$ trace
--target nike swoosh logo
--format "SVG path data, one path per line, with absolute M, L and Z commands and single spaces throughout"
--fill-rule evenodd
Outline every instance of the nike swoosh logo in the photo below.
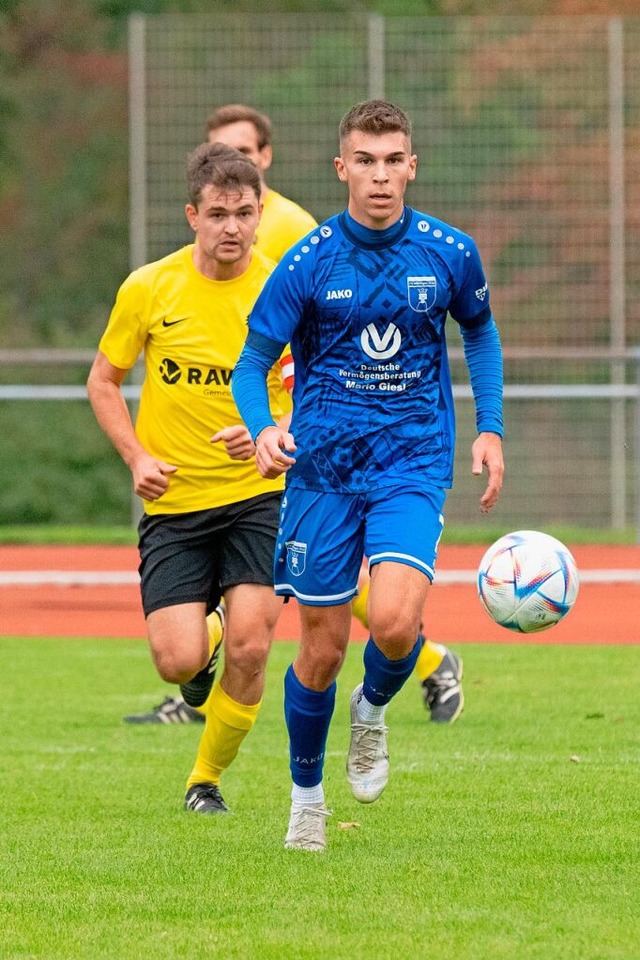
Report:
M 168 321 L 163 317 L 162 324 L 163 327 L 170 327 L 176 324 L 180 323 L 189 318 L 188 317 L 184 317 L 173 321 Z

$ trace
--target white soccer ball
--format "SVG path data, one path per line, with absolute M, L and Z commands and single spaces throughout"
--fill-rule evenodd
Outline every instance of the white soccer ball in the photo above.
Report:
M 556 624 L 570 611 L 576 600 L 579 587 L 578 571 L 573 556 L 564 544 L 555 538 L 541 532 L 525 530 L 506 534 L 491 545 L 484 555 L 479 565 L 477 582 L 480 601 L 485 609 L 496 623 L 511 630 L 524 633 L 540 632 Z

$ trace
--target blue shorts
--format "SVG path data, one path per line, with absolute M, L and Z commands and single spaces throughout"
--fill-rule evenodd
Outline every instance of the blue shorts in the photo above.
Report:
M 391 561 L 410 565 L 422 571 L 429 579 L 433 580 L 437 549 L 444 525 L 443 509 L 446 496 L 446 489 L 425 485 L 415 489 L 404 485 L 387 487 L 364 494 L 348 494 L 311 491 L 294 487 L 286 490 L 282 502 L 274 565 L 274 581 L 276 594 L 294 596 L 302 603 L 309 605 L 339 605 L 350 601 L 357 592 L 357 579 L 364 555 L 368 558 L 370 566 L 382 561 Z

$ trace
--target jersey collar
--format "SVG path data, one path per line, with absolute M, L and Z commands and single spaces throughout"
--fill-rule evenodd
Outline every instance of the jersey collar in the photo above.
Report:
M 394 244 L 404 237 L 408 230 L 412 219 L 412 208 L 404 206 L 402 215 L 398 221 L 384 230 L 374 230 L 359 223 L 345 210 L 339 216 L 340 227 L 344 234 L 353 244 L 369 249 L 380 249 L 388 247 Z

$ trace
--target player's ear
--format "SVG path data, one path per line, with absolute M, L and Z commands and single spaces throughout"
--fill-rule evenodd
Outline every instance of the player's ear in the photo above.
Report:
M 185 207 L 185 212 L 186 218 L 192 230 L 197 231 L 197 208 L 192 204 L 188 203 Z
M 260 169 L 264 172 L 271 167 L 273 156 L 271 144 L 267 144 L 259 149 L 260 159 Z
M 417 155 L 412 155 L 410 158 L 408 180 L 411 181 L 415 179 L 417 167 Z
M 337 172 L 338 178 L 342 181 L 347 181 L 347 175 L 345 165 L 343 159 L 339 156 L 334 158 L 334 165 Z

